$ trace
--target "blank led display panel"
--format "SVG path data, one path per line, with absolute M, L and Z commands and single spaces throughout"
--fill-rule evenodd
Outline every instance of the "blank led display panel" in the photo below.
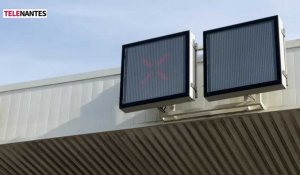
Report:
M 278 16 L 274 16 L 244 23 L 207 31 L 204 32 L 204 95 L 208 101 L 216 100 L 233 97 L 275 90 L 284 89 L 286 85 L 286 79 L 283 73 L 285 68 L 284 57 L 283 37 L 282 30 L 282 24 Z
M 169 35 L 129 44 L 123 45 L 122 50 L 121 84 L 120 87 L 120 107 L 124 112 L 128 112 L 157 107 L 189 101 L 193 99 L 193 95 L 190 91 L 190 83 L 193 83 L 194 79 L 191 73 L 195 69 L 190 67 L 190 65 L 194 60 L 192 58 L 194 53 L 192 45 L 193 43 L 193 35 L 188 31 Z

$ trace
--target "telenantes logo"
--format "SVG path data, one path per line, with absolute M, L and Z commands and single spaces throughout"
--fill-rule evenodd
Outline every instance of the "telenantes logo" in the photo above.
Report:
M 3 18 L 47 18 L 47 9 L 3 9 Z

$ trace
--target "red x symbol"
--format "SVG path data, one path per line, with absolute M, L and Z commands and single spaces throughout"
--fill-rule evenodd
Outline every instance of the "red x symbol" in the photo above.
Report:
M 166 74 L 160 69 L 160 65 L 164 64 L 166 61 L 167 60 L 170 58 L 169 55 L 164 55 L 160 57 L 160 58 L 157 62 L 153 64 L 149 59 L 145 58 L 142 59 L 142 63 L 147 67 L 148 72 L 144 79 L 141 81 L 141 85 L 144 85 L 149 82 L 152 77 L 152 73 L 155 66 L 156 69 L 155 74 L 160 78 L 158 79 L 165 80 L 163 81 L 168 80 L 168 78 Z

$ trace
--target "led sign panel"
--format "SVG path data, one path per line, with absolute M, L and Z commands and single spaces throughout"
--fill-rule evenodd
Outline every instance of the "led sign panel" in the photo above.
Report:
M 190 90 L 190 84 L 194 82 L 194 76 L 192 72 L 194 71 L 194 61 L 193 57 L 194 53 L 192 45 L 194 36 L 188 31 L 187 31 L 170 35 L 134 43 L 123 45 L 122 50 L 121 84 L 120 91 L 120 107 L 123 111 L 128 112 L 144 109 L 164 106 L 166 105 L 189 101 L 193 99 L 193 94 Z
M 209 101 L 263 92 L 285 88 L 286 84 L 286 79 L 283 74 L 285 66 L 284 59 L 284 51 L 283 42 L 282 25 L 278 16 L 274 16 L 231 26 L 205 31 L 203 40 L 204 46 L 204 95 Z

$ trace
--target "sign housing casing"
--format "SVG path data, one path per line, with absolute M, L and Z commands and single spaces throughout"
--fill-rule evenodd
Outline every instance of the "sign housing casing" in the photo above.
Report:
M 283 27 L 282 22 L 278 16 L 273 16 L 265 18 L 243 23 L 206 31 L 203 32 L 204 62 L 204 97 L 209 101 L 219 100 L 232 97 L 243 96 L 277 90 L 285 89 L 287 85 L 287 79 L 285 75 L 285 53 Z
M 194 35 L 189 31 L 182 32 L 128 44 L 122 46 L 121 82 L 120 89 L 119 108 L 125 112 L 131 112 L 146 109 L 160 107 L 191 101 L 195 98 L 195 93 L 192 85 L 195 85 L 195 48 L 194 50 L 195 39 Z

